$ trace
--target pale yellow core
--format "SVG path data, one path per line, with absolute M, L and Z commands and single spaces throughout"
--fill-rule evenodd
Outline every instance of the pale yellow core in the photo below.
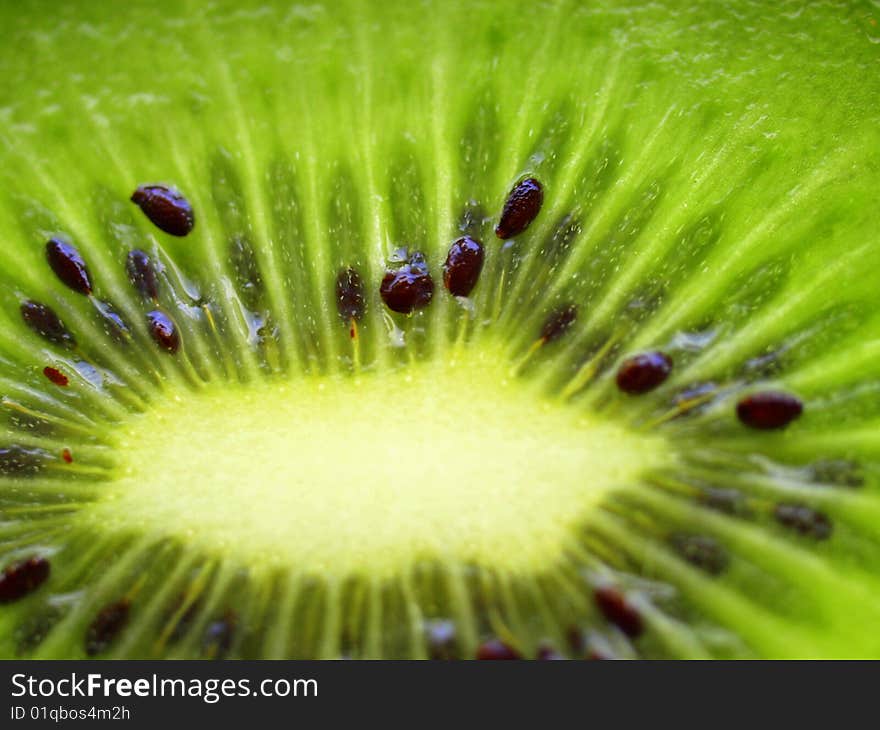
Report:
M 581 408 L 543 399 L 521 379 L 510 378 L 505 367 L 474 359 L 415 366 L 384 374 L 321 378 L 299 377 L 287 381 L 214 388 L 169 398 L 120 427 L 117 445 L 122 470 L 98 505 L 86 511 L 94 529 L 125 530 L 178 538 L 209 553 L 237 557 L 244 564 L 276 564 L 331 577 L 367 572 L 375 576 L 405 570 L 423 558 L 469 563 L 516 572 L 537 570 L 558 558 L 587 512 L 609 490 L 637 481 L 642 472 L 667 458 L 663 442 L 586 414 Z

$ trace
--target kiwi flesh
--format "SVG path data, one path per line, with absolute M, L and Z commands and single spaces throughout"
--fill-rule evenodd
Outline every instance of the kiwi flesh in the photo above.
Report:
M 876 197 L 880 175 L 880 14 L 874 4 L 559 2 L 517 6 L 480 0 L 419 3 L 213 3 L 208 11 L 162 0 L 61 5 L 27 0 L 0 7 L 0 234 L 0 656 L 48 658 L 439 658 L 878 657 L 880 609 L 880 306 Z

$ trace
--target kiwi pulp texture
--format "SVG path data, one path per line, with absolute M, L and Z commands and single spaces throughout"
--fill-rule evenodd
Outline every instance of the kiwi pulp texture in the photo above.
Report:
M 554 3 L 518 8 L 494 2 L 313 4 L 218 2 L 208 12 L 164 2 L 58 7 L 32 0 L 1 8 L 0 193 L 0 393 L 4 429 L 0 452 L 0 546 L 9 601 L 0 606 L 0 655 L 49 657 L 529 657 L 878 656 L 880 522 L 876 393 L 880 290 L 864 272 L 877 269 L 878 31 L 872 5 Z M 450 248 L 466 235 L 484 249 L 476 281 L 448 291 Z

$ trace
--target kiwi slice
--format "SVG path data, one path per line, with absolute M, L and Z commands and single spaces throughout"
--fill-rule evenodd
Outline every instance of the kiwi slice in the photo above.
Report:
M 63 4 L 24 0 L 0 6 L 0 281 L 0 655 L 8 657 L 545 658 L 880 656 L 880 305 L 877 193 L 880 176 L 880 14 L 875 3 L 493 2 L 272 3 L 218 0 L 207 8 L 166 1 Z

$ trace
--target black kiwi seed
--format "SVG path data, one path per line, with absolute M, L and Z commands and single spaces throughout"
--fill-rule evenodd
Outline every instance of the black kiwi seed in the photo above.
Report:
M 46 255 L 48 263 L 58 278 L 67 286 L 74 291 L 87 296 L 92 294 L 92 286 L 85 262 L 76 248 L 61 239 L 53 238 L 46 243 Z
M 426 623 L 425 630 L 427 648 L 429 658 L 433 660 L 453 660 L 459 658 L 456 640 L 456 631 L 454 622 L 447 619 L 438 619 Z
M 514 648 L 497 639 L 489 639 L 477 648 L 475 659 L 480 660 L 515 660 L 522 659 L 522 655 Z
M 65 387 L 69 385 L 69 380 L 67 376 L 56 368 L 47 365 L 43 370 L 44 376 L 52 383 L 60 387 Z
M 597 606 L 607 620 L 618 628 L 629 637 L 635 638 L 642 634 L 644 628 L 641 616 L 637 609 L 631 605 L 623 593 L 613 586 L 602 586 L 594 590 L 594 599 Z
M 833 526 L 829 517 L 823 513 L 805 505 L 789 503 L 780 503 L 774 507 L 774 518 L 782 525 L 799 533 L 804 536 L 819 540 L 827 539 L 833 531 Z
M 365 310 L 365 292 L 362 280 L 358 272 L 350 267 L 339 272 L 336 281 L 336 298 L 338 313 L 345 322 L 358 321 L 362 318 Z
M 173 354 L 178 351 L 180 344 L 180 337 L 174 322 L 164 312 L 157 310 L 147 313 L 147 319 L 150 333 L 154 340 L 166 351 Z
M 50 562 L 45 558 L 36 556 L 8 565 L 0 575 L 0 603 L 7 603 L 15 601 L 34 591 L 48 579 L 50 572 Z
M 727 568 L 729 561 L 727 553 L 723 547 L 713 538 L 701 535 L 676 534 L 670 537 L 670 543 L 676 552 L 685 560 L 691 564 L 712 575 L 719 575 Z
M 97 615 L 87 629 L 85 640 L 85 650 L 88 656 L 94 656 L 103 652 L 111 645 L 128 622 L 131 604 L 130 599 L 121 599 L 103 608 Z
M 157 272 L 148 254 L 141 250 L 136 249 L 129 252 L 126 262 L 126 269 L 131 283 L 145 298 L 156 301 L 159 294 L 159 285 Z
M 0 448 L 0 475 L 30 475 L 38 473 L 46 463 L 49 455 L 41 449 L 33 449 L 15 445 L 5 446 Z
M 577 319 L 578 310 L 576 305 L 569 304 L 559 308 L 550 314 L 542 325 L 540 339 L 547 343 L 554 341 L 563 335 Z
M 515 185 L 510 192 L 504 204 L 499 222 L 495 229 L 496 236 L 502 240 L 511 238 L 526 230 L 539 213 L 543 202 L 543 188 L 539 181 L 530 177 L 522 180 Z
M 220 620 L 213 621 L 206 627 L 202 644 L 202 651 L 204 656 L 214 659 L 222 659 L 227 655 L 232 645 L 237 619 L 236 614 L 229 613 Z
M 631 395 L 639 395 L 653 390 L 665 381 L 671 372 L 673 365 L 671 358 L 664 353 L 657 351 L 636 355 L 623 361 L 618 370 L 616 378 L 617 385 L 620 390 Z
M 434 288 L 434 282 L 428 271 L 424 255 L 420 252 L 413 252 L 406 263 L 397 269 L 387 271 L 380 285 L 380 295 L 387 306 L 393 311 L 404 314 L 410 314 L 416 309 L 423 308 L 429 304 L 433 296 Z
M 803 404 L 798 398 L 787 393 L 775 391 L 765 391 L 752 394 L 743 398 L 738 402 L 736 411 L 739 419 L 743 424 L 751 428 L 766 430 L 783 428 L 800 416 L 803 410 Z
M 450 248 L 443 269 L 443 278 L 445 287 L 453 296 L 466 297 L 470 294 L 477 282 L 483 267 L 484 259 L 484 250 L 480 242 L 469 236 L 465 236 L 456 240 Z
M 45 339 L 55 344 L 71 348 L 76 347 L 76 341 L 72 334 L 68 331 L 54 310 L 48 306 L 31 300 L 25 300 L 20 307 L 20 312 L 23 320 L 28 327 Z
M 171 235 L 181 237 L 185 236 L 192 231 L 195 221 L 193 210 L 188 201 L 178 192 L 162 185 L 152 184 L 139 186 L 131 196 L 131 201 L 137 204 L 151 222 L 161 230 Z

